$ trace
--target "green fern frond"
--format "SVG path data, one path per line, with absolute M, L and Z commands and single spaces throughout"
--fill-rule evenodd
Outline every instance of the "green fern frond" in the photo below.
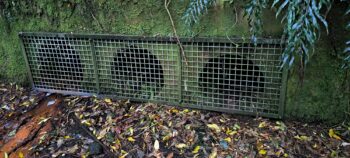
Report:
M 187 26 L 192 26 L 193 24 L 198 22 L 200 18 L 200 16 L 207 12 L 208 8 L 213 5 L 215 4 L 215 0 L 191 0 L 182 18 Z

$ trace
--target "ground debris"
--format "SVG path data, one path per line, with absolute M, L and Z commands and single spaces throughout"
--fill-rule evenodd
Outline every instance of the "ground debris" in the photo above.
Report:
M 220 113 L 189 109 L 149 103 L 135 103 L 128 100 L 115 100 L 108 98 L 65 96 L 61 98 L 63 106 L 59 106 L 60 115 L 45 117 L 38 120 L 37 131 L 35 144 L 29 143 L 31 147 L 29 152 L 22 152 L 20 146 L 14 148 L 18 152 L 8 151 L 0 151 L 0 157 L 4 156 L 5 152 L 10 156 L 15 157 L 22 153 L 25 157 L 148 157 L 245 157 L 350 157 L 350 124 L 345 124 L 334 127 L 328 127 L 322 124 L 308 124 L 290 121 L 285 122 L 253 117 L 231 115 Z M 0 111 L 4 120 L 0 122 L 2 126 L 0 145 L 1 150 L 11 140 L 32 117 L 26 115 L 36 108 L 29 109 L 20 107 L 31 98 L 38 98 L 27 108 L 39 103 L 38 99 L 42 94 L 31 95 L 29 91 L 12 85 L 0 85 L 2 105 L 8 105 Z M 56 102 L 45 98 L 48 104 L 53 104 L 47 108 L 55 107 Z M 3 116 L 11 113 L 16 113 L 16 117 Z M 48 124 L 52 125 L 44 131 L 42 129 Z M 17 94 L 14 98 L 10 94 Z

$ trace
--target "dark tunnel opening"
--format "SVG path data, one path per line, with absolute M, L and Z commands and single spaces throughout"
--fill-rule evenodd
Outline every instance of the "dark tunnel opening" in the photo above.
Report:
M 62 40 L 49 40 L 45 41 L 45 43 L 40 45 L 38 49 L 38 58 L 39 72 L 45 87 L 45 83 L 50 86 L 53 86 L 64 89 L 69 88 L 77 89 L 81 83 L 83 79 L 83 66 L 81 62 L 79 54 L 66 42 Z
M 155 55 L 152 55 L 147 49 L 143 49 L 133 46 L 131 47 L 122 49 L 117 52 L 113 60 L 113 66 L 112 70 L 113 78 L 118 84 L 123 86 L 121 90 L 125 93 L 131 95 L 151 92 L 151 93 L 155 94 L 163 87 L 164 83 L 163 69 L 161 64 Z M 150 89 L 141 89 L 147 87 Z
M 254 64 L 253 61 L 246 59 L 241 56 L 237 55 L 225 55 L 210 59 L 205 65 L 202 71 L 199 75 L 199 84 L 202 90 L 207 96 L 214 97 L 218 99 L 230 99 L 232 100 L 251 99 L 255 97 L 253 96 L 260 92 L 264 92 L 264 82 L 265 80 L 264 75 L 259 68 L 259 67 Z

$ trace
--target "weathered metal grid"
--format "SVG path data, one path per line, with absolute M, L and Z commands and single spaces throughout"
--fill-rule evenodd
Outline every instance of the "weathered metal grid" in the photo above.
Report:
M 266 115 L 278 117 L 281 113 L 282 104 L 280 96 L 282 95 L 282 77 L 283 73 L 280 69 L 280 59 L 282 48 L 280 43 L 274 42 L 255 45 L 251 43 L 240 42 L 234 43 L 192 43 L 185 45 L 186 55 L 188 61 L 188 65 L 183 65 L 182 72 L 183 102 L 192 105 L 197 105 L 198 108 L 203 109 L 226 111 L 237 113 L 254 114 Z
M 135 100 L 161 102 L 175 105 L 234 113 L 240 113 L 273 117 L 283 117 L 286 72 L 280 70 L 281 54 L 282 46 L 279 40 L 267 39 L 260 39 L 256 45 L 239 38 L 229 39 L 198 38 L 194 39 L 184 38 L 180 39 L 183 44 L 185 52 L 185 58 L 181 54 L 174 38 L 139 37 L 127 36 L 102 35 L 66 34 L 58 33 L 20 33 L 23 44 L 24 53 L 34 88 L 44 91 L 81 95 L 92 95 L 109 96 L 121 98 L 127 98 Z

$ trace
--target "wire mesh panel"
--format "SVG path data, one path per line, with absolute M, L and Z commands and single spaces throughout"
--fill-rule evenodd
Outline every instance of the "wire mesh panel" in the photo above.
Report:
M 275 117 L 279 116 L 281 111 L 280 100 L 282 81 L 282 71 L 280 71 L 280 59 L 282 48 L 280 44 L 276 42 L 264 44 L 254 44 L 240 40 L 234 42 L 225 43 L 205 42 L 193 42 L 185 45 L 186 58 L 188 62 L 183 67 L 183 101 L 185 104 L 192 105 L 198 108 L 205 109 L 230 112 L 235 113 L 256 114 Z
M 179 77 L 180 72 L 178 68 L 180 65 L 178 49 L 174 44 L 163 42 L 155 43 L 147 40 L 139 41 L 112 39 L 105 40 L 101 39 L 94 40 L 97 56 L 98 68 L 98 75 L 100 82 L 100 94 L 114 94 L 121 97 L 130 98 L 135 98 L 147 100 L 155 100 L 173 102 L 179 102 L 180 95 L 178 85 L 181 84 Z
M 95 91 L 94 78 L 93 76 L 94 72 L 92 61 L 92 54 L 89 45 L 89 41 L 85 39 L 59 37 L 41 36 L 23 36 L 22 38 L 25 51 L 27 55 L 27 59 L 32 75 L 33 84 L 34 84 L 36 88 L 41 89 L 56 90 L 64 92 L 69 92 L 92 93 Z
M 20 33 L 23 45 L 24 53 L 34 87 L 42 91 L 63 93 L 67 94 L 111 96 L 121 98 L 127 98 L 135 100 L 154 101 L 190 107 L 220 111 L 274 117 L 282 117 L 285 86 L 285 74 L 280 68 L 282 46 L 278 40 L 260 40 L 255 44 L 239 39 L 222 39 L 202 38 L 194 39 L 184 38 L 180 39 L 184 48 L 184 56 L 180 50 L 175 38 L 135 37 L 131 36 L 97 35 L 41 33 Z

